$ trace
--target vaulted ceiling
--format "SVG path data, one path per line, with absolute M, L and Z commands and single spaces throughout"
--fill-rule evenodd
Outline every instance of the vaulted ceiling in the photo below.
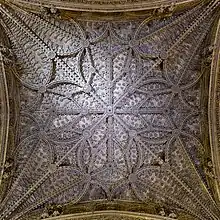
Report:
M 122 2 L 115 3 L 106 1 L 89 2 L 59 1 L 44 1 L 22 1 L 4 1 L 0 7 L 0 56 L 1 132 L 0 219 L 126 219 L 186 219 L 215 220 L 220 219 L 219 200 L 219 148 L 218 144 L 219 125 L 218 120 L 219 110 L 218 106 L 219 90 L 218 84 L 220 36 L 219 23 L 219 1 L 173 1 L 144 1 L 128 2 L 122 7 Z

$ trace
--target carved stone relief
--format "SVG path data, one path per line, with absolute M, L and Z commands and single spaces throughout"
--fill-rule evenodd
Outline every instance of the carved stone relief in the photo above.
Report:
M 164 19 L 151 19 L 115 22 L 101 21 L 68 21 L 44 17 L 16 8 L 0 6 L 1 24 L 11 43 L 11 50 L 15 56 L 14 65 L 17 69 L 14 74 L 20 87 L 19 94 L 20 98 L 18 140 L 12 165 L 8 162 L 9 167 L 13 166 L 13 177 L 8 191 L 1 204 L 0 219 L 19 219 L 35 210 L 52 204 L 63 205 L 69 202 L 75 204 L 80 202 L 100 200 L 109 201 L 119 200 L 148 202 L 152 200 L 156 203 L 168 205 L 175 210 L 181 209 L 195 218 L 203 220 L 219 219 L 220 213 L 207 184 L 203 161 L 204 148 L 201 118 L 206 108 L 203 104 L 202 85 L 205 77 L 204 64 L 204 53 L 207 49 L 207 36 L 216 18 L 216 13 L 219 1 L 211 1 L 208 5 L 200 4 L 193 8 Z M 167 212 L 162 208 L 158 214 L 171 218 L 178 218 L 178 211 Z M 53 210 L 57 214 L 62 212 Z M 43 217 L 50 217 L 46 213 Z

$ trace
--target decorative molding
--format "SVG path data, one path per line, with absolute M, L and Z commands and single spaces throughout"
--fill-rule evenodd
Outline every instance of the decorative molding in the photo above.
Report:
M 0 7 L 1 19 L 15 55 L 19 73 L 14 73 L 20 88 L 21 105 L 20 112 L 20 127 L 19 140 L 14 155 L 17 167 L 17 173 L 1 205 L 0 212 L 0 219 L 19 219 L 37 211 L 42 215 L 42 206 L 61 201 L 70 202 L 74 207 L 78 202 L 105 198 L 110 201 L 115 198 L 125 198 L 130 201 L 153 202 L 162 208 L 156 212 L 166 217 L 122 211 L 98 211 L 67 215 L 55 209 L 44 213 L 50 219 L 85 219 L 98 216 L 102 219 L 108 219 L 116 213 L 124 219 L 170 219 L 179 215 L 182 209 L 188 214 L 202 220 L 219 218 L 219 211 L 205 181 L 205 175 L 214 179 L 218 191 L 219 166 L 218 141 L 215 135 L 218 131 L 218 94 L 219 50 L 219 24 L 217 31 L 212 64 L 209 100 L 210 135 L 213 161 L 208 161 L 207 170 L 201 170 L 199 153 L 191 149 L 203 148 L 199 126 L 201 126 L 198 115 L 203 111 L 204 106 L 197 102 L 201 98 L 197 93 L 201 92 L 202 87 L 197 88 L 203 74 L 198 69 L 202 60 L 202 49 L 207 47 L 204 42 L 215 18 L 213 12 L 218 5 L 217 1 L 213 1 L 209 4 L 201 5 L 167 19 L 159 19 L 154 22 L 148 17 L 141 22 L 132 21 L 125 23 L 103 22 L 76 20 L 63 21 L 56 17 L 57 10 L 53 8 L 51 17 L 35 15 L 17 7 L 4 6 Z M 165 205 L 170 205 L 171 209 L 177 210 L 177 214 L 163 209 Z M 11 168 L 12 163 L 6 162 L 4 156 L 4 167 Z M 155 13 L 163 13 L 157 17 L 166 17 L 162 8 Z M 99 146 L 106 146 L 106 154 L 100 150 Z M 205 65 L 210 66 L 210 59 L 205 59 Z M 4 145 L 0 150 L 4 152 L 6 145 L 3 139 Z M 4 84 L 9 87 L 9 81 L 4 80 Z M 8 125 L 4 126 L 3 130 L 8 132 Z M 3 100 L 6 104 L 9 100 L 8 96 Z M 58 218 L 49 216 L 61 214 Z
M 116 220 L 114 219 L 123 220 L 130 220 L 135 219 L 142 220 L 173 220 L 173 218 L 165 217 L 157 215 L 145 214 L 140 213 L 136 212 L 130 212 L 122 211 L 111 210 L 107 211 L 102 211 L 88 212 L 76 214 L 72 214 L 59 216 L 47 218 L 46 220 L 84 220 L 88 219 L 99 220 Z
M 220 82 L 219 84 L 220 76 L 220 20 L 219 20 L 216 31 L 213 50 L 213 56 L 211 67 L 210 79 L 209 94 L 208 115 L 209 113 L 209 130 L 210 140 L 211 150 L 212 162 L 213 174 L 212 178 L 215 184 L 215 191 L 214 195 L 216 199 L 219 203 L 220 205 Z
M 177 6 L 183 6 L 198 3 L 202 1 L 198 0 L 177 0 L 179 1 L 173 0 L 97 0 L 93 1 L 85 0 L 66 0 L 62 1 L 56 0 L 47 0 L 43 1 L 37 0 L 9 0 L 5 1 L 25 6 L 33 7 L 43 7 L 55 9 L 70 10 L 76 11 L 99 12 L 118 12 L 139 11 L 152 9 L 159 8 L 164 9 L 167 7 L 173 7 L 174 3 Z
M 2 180 L 4 171 L 4 167 L 6 158 L 8 142 L 9 124 L 10 111 L 9 107 L 9 103 L 8 88 L 5 67 L 5 51 L 7 54 L 7 45 L 4 44 L 4 38 L 5 38 L 3 29 L 0 25 L 0 33 L 1 31 L 0 38 L 0 185 L 2 184 Z

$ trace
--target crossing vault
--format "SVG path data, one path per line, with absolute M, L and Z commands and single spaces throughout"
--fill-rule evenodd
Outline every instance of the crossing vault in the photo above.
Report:
M 24 0 L 1 0 L 0 11 L 0 138 L 0 220 L 69 219 L 102 219 L 195 220 L 220 220 L 219 200 L 220 196 L 219 106 L 220 93 L 219 89 L 220 35 L 220 1 L 176 0 L 149 0 L 123 1 L 56 0 L 52 1 Z

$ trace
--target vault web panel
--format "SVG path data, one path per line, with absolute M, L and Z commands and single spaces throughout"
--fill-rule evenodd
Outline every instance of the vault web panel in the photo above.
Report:
M 184 210 L 199 219 L 218 219 L 219 213 L 208 190 L 202 167 L 201 154 L 203 147 L 201 128 L 201 117 L 206 107 L 202 103 L 202 88 L 204 76 L 202 69 L 206 37 L 212 25 L 215 3 L 205 6 L 200 6 L 164 19 L 126 21 L 120 22 L 96 21 L 66 21 L 50 19 L 20 10 L 2 7 L 1 12 L 4 29 L 10 40 L 12 49 L 16 59 L 17 77 L 20 87 L 19 141 L 15 154 L 16 169 L 8 193 L 2 202 L 1 220 L 11 216 L 16 219 L 45 204 L 64 204 L 70 201 L 74 203 L 99 199 L 108 200 L 125 200 L 146 202 L 153 199 L 161 203 L 169 203 Z

